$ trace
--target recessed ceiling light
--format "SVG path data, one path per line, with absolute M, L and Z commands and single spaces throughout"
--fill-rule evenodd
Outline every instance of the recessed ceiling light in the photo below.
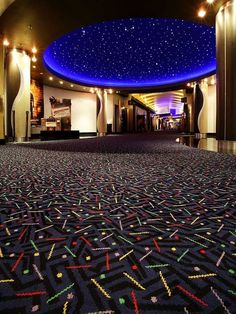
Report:
M 37 50 L 35 46 L 32 48 L 32 53 L 35 53 L 33 54 L 37 53 Z
M 6 39 L 3 40 L 3 45 L 5 46 L 9 46 L 10 42 L 9 44 L 9 41 Z
M 74 85 L 73 84 L 70 85 L 73 89 Z
M 49 80 L 52 81 L 53 79 L 53 77 L 49 77 Z
M 206 13 L 206 10 L 202 8 L 198 11 L 198 16 L 201 18 L 205 17 Z
M 63 85 L 63 81 L 59 81 L 60 84 Z
M 43 75 L 43 72 L 40 72 L 40 75 Z
M 33 66 L 34 70 L 36 67 L 34 64 Z
M 207 0 L 207 3 L 212 4 L 214 3 L 214 0 Z
M 36 62 L 37 60 L 38 59 L 34 56 L 36 55 L 34 55 L 31 60 L 33 61 L 31 62 Z

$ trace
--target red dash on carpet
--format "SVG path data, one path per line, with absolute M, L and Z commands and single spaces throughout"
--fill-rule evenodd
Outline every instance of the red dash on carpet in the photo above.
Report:
M 87 240 L 87 239 L 82 236 L 80 238 L 88 245 L 92 247 L 92 246 L 91 242 Z
M 156 240 L 154 238 L 153 240 L 154 244 L 160 254 L 161 251 L 160 248 Z
M 134 306 L 135 314 L 139 314 L 139 312 L 138 305 L 135 293 L 132 289 L 131 295 Z
M 24 252 L 22 253 L 21 254 L 18 258 L 13 266 L 12 265 L 11 272 L 15 271 L 20 262 L 24 255 Z
M 75 265 L 73 266 L 67 266 L 64 268 L 69 269 L 77 269 L 86 268 L 90 268 L 94 266 L 90 265 Z
M 43 295 L 48 293 L 45 291 L 31 291 L 33 292 L 18 293 L 16 293 L 16 296 L 21 297 L 29 297 L 37 295 Z
M 48 238 L 45 240 L 50 241 L 62 241 L 66 239 L 67 238 Z
M 104 220 L 110 223 L 111 223 L 113 222 L 109 219 L 105 217 L 103 217 Z
M 22 232 L 18 238 L 18 240 L 21 240 L 27 231 L 28 229 L 28 227 L 26 227 Z
M 106 270 L 109 271 L 110 269 L 110 261 L 109 254 L 107 251 L 106 256 Z
M 203 301 L 197 297 L 193 294 L 188 291 L 180 285 L 175 286 L 184 293 L 195 301 L 202 305 L 203 306 L 208 307 L 208 304 Z

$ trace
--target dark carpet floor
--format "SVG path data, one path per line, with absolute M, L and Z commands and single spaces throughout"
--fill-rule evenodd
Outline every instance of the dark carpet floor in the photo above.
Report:
M 1 215 L 0 234 L 0 313 L 80 313 L 107 313 L 151 313 L 236 313 L 236 269 L 235 265 L 236 245 L 236 156 L 209 152 L 183 146 L 175 142 L 175 135 L 148 135 L 110 136 L 103 138 L 22 144 L 11 144 L 0 147 L 0 211 Z

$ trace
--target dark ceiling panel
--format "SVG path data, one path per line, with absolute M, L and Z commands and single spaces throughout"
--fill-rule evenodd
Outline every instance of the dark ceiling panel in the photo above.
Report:
M 42 63 L 42 54 L 45 48 L 54 40 L 64 34 L 81 26 L 99 22 L 106 20 L 129 17 L 170 17 L 198 21 L 197 12 L 202 3 L 206 4 L 206 1 L 192 0 L 146 0 L 144 1 L 130 0 L 39 0 L 35 1 L 29 0 L 15 0 L 0 18 L 0 27 L 1 37 L 5 35 L 9 38 L 12 48 L 13 46 L 30 51 L 34 43 L 37 47 L 39 52 L 38 57 L 37 68 L 33 70 L 33 77 L 40 77 L 39 73 L 42 71 L 47 78 L 49 74 L 44 67 Z M 218 8 L 225 0 L 218 0 L 215 5 L 210 8 L 206 19 L 200 22 L 212 25 L 215 23 L 215 15 Z

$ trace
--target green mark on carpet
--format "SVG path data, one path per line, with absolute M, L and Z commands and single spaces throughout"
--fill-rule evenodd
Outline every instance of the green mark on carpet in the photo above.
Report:
M 66 246 L 63 247 L 74 257 L 76 257 L 76 255 Z
M 59 297 L 60 295 L 64 293 L 70 289 L 74 286 L 74 283 L 70 285 L 56 294 L 52 297 L 48 299 L 46 303 L 48 303 Z
M 132 245 L 133 245 L 133 243 L 125 238 L 121 236 L 117 236 L 122 239 L 126 242 Z
M 125 299 L 123 298 L 119 298 L 119 303 L 121 304 L 125 304 Z
M 36 251 L 39 251 L 36 245 L 33 240 L 30 240 L 30 241 L 32 245 Z

